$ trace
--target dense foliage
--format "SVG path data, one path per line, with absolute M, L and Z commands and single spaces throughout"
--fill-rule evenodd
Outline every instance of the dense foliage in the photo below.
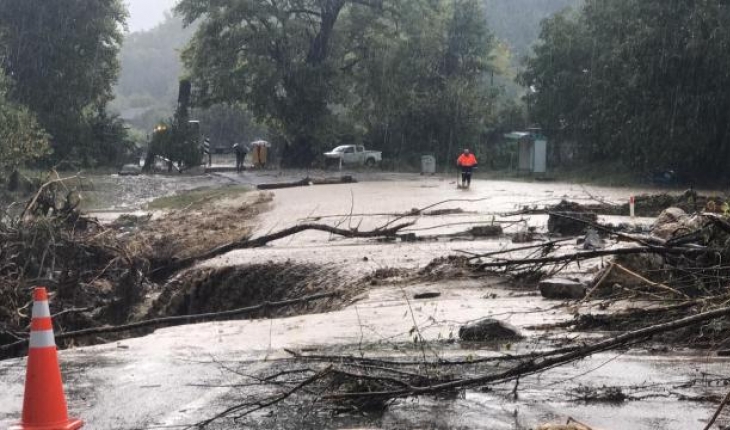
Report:
M 556 136 L 580 143 L 581 154 L 592 160 L 618 160 L 635 169 L 644 170 L 671 168 L 697 180 L 730 177 L 727 165 L 730 160 L 730 92 L 726 91 L 730 83 L 730 29 L 726 24 L 730 19 L 730 4 L 721 0 L 708 0 L 699 2 L 627 0 L 588 0 L 582 9 L 557 15 L 543 23 L 540 43 L 520 79 L 535 90 L 529 100 L 532 116 Z
M 89 164 L 99 161 L 110 162 L 125 144 L 122 125 L 116 118 L 105 113 L 105 106 L 112 96 L 112 87 L 120 67 L 117 56 L 122 39 L 122 31 L 127 12 L 121 0 L 25 0 L 0 2 L 0 64 L 4 72 L 14 83 L 8 96 L 14 102 L 24 106 L 34 113 L 42 127 L 50 134 L 55 158 L 60 159 L 73 159 Z M 103 144 L 110 148 L 99 148 Z M 105 140 L 99 141 L 101 135 Z
M 38 124 L 34 115 L 25 108 L 8 100 L 7 95 L 9 84 L 6 78 L 0 74 L 0 180 L 7 178 L 20 167 L 26 163 L 47 155 L 49 150 L 48 137 Z
M 199 28 L 183 56 L 193 78 L 199 103 L 243 102 L 287 144 L 285 160 L 293 164 L 308 164 L 324 149 L 339 143 L 361 141 L 395 155 L 416 154 L 427 151 L 449 158 L 458 147 L 477 144 L 492 117 L 497 117 L 496 88 L 491 83 L 492 67 L 490 53 L 497 47 L 485 23 L 481 0 L 444 1 L 392 0 L 305 0 L 275 3 L 238 1 L 182 0 L 177 9 L 188 23 L 200 19 Z

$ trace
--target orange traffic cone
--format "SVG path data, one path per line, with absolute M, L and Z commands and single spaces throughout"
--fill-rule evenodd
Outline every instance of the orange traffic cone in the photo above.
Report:
M 48 301 L 47 290 L 43 287 L 36 287 L 33 294 L 34 301 L 33 305 L 31 329 L 22 418 L 22 423 L 11 427 L 10 430 L 73 430 L 81 428 L 85 424 L 81 420 L 68 417 L 67 406 L 64 393 Z

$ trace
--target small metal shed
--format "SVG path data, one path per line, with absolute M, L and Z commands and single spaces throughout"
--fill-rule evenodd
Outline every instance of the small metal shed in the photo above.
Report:
M 509 140 L 516 141 L 518 146 L 518 169 L 532 173 L 546 173 L 547 167 L 547 139 L 541 134 L 539 129 L 530 129 L 530 131 L 517 131 L 505 134 L 504 137 Z

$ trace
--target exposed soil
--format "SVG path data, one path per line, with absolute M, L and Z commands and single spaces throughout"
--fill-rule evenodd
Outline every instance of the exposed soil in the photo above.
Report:
M 274 302 L 300 298 L 326 292 L 338 294 L 332 297 L 279 309 L 265 310 L 250 315 L 249 317 L 278 317 L 336 310 L 361 291 L 357 283 L 346 279 L 334 268 L 292 263 L 288 264 L 273 263 L 219 268 L 194 269 L 186 272 L 165 286 L 149 312 L 148 317 L 152 318 L 162 316 L 185 315 L 225 311 L 270 302 Z
M 58 215 L 30 217 L 0 225 L 0 234 L 3 238 L 0 250 L 0 344 L 9 344 L 27 336 L 26 330 L 30 317 L 30 289 L 41 284 L 48 287 L 52 293 L 51 306 L 57 333 L 132 322 L 144 317 L 145 302 L 161 288 L 147 276 L 156 266 L 208 250 L 229 242 L 250 236 L 257 215 L 268 208 L 271 195 L 255 193 L 235 200 L 211 202 L 203 209 L 174 211 L 153 220 L 150 216 L 124 216 L 109 225 L 102 225 L 93 219 L 82 216 L 76 211 L 53 211 Z M 108 339 L 92 339 L 83 342 L 97 343 Z

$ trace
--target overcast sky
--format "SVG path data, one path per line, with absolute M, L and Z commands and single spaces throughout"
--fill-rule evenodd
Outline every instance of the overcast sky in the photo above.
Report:
M 132 32 L 143 30 L 147 30 L 153 27 L 164 19 L 164 12 L 172 8 L 177 0 L 125 0 L 129 8 L 130 16 L 128 20 L 129 31 Z

